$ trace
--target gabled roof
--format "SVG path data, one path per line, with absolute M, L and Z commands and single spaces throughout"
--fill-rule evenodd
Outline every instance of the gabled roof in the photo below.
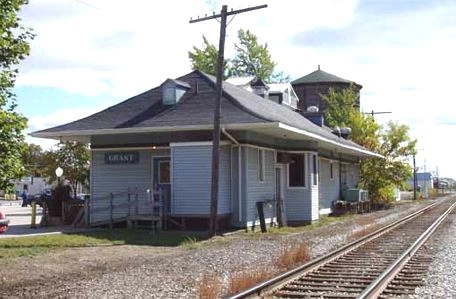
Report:
M 64 136 L 83 136 L 145 132 L 172 132 L 190 130 L 209 130 L 213 128 L 213 118 L 216 78 L 196 70 L 176 80 L 187 83 L 191 87 L 182 97 L 178 104 L 171 106 L 163 105 L 160 86 L 145 92 L 90 116 L 67 124 L 32 133 L 31 136 L 58 139 Z M 266 128 L 279 133 L 285 131 L 298 138 L 312 139 L 333 146 L 344 148 L 349 152 L 361 153 L 365 156 L 378 156 L 353 142 L 334 135 L 325 128 L 319 127 L 298 113 L 280 104 L 267 100 L 248 91 L 228 83 L 224 82 L 221 104 L 221 126 L 232 129 Z
M 360 85 L 354 82 L 337 76 L 321 70 L 319 66 L 318 69 L 315 71 L 300 78 L 293 81 L 292 83 L 293 85 L 300 84 L 326 83 L 341 83 L 352 84 L 350 83 Z

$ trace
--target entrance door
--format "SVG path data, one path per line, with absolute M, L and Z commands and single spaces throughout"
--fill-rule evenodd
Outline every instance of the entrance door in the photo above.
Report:
M 171 212 L 170 211 L 171 193 L 170 161 L 170 157 L 153 157 L 153 187 L 155 191 L 162 190 L 163 204 L 164 204 L 163 211 L 167 213 Z M 154 195 L 154 201 L 159 201 L 158 195 Z
M 277 220 L 279 227 L 282 225 L 286 225 L 286 222 L 284 206 L 284 190 L 283 167 L 278 165 L 275 169 L 275 198 L 276 202 Z

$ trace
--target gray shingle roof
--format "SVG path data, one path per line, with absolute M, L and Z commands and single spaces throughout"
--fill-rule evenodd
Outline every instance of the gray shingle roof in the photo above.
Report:
M 85 118 L 63 125 L 32 133 L 33 134 L 68 132 L 91 130 L 126 128 L 146 128 L 202 125 L 213 126 L 213 116 L 216 78 L 198 71 L 194 71 L 177 79 L 188 84 L 191 88 L 186 92 L 177 105 L 171 106 L 161 105 L 161 91 L 160 86 L 133 97 L 125 101 Z M 223 95 L 221 103 L 221 125 L 234 124 L 265 123 L 279 122 L 348 146 L 364 149 L 353 142 L 339 137 L 333 134 L 326 128 L 319 127 L 298 113 L 287 107 L 258 96 L 253 93 L 228 83 L 223 82 Z
M 346 83 L 348 84 L 352 83 L 356 84 L 355 82 L 348 80 L 318 69 L 318 70 L 315 71 L 300 78 L 293 81 L 292 84 L 302 84 L 323 83 Z

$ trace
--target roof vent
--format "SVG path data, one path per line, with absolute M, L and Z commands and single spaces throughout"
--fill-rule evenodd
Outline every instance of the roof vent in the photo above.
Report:
M 334 128 L 333 133 L 334 134 L 345 139 L 349 139 L 348 138 L 352 131 L 352 129 L 348 127 L 338 127 L 338 126 Z
M 319 108 L 316 106 L 310 106 L 308 107 L 307 108 L 307 112 L 315 113 L 319 112 Z

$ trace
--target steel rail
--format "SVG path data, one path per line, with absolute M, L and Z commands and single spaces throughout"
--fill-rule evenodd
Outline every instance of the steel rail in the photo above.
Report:
M 262 294 L 286 284 L 294 279 L 319 267 L 345 254 L 382 235 L 416 217 L 438 204 L 438 201 L 421 209 L 398 220 L 363 237 L 334 250 L 327 254 L 312 260 L 304 264 L 266 281 L 256 285 L 255 286 L 228 298 L 231 299 L 236 299 L 247 298 L 254 295 L 259 296 Z
M 407 263 L 421 246 L 428 240 L 433 233 L 438 227 L 446 218 L 451 211 L 456 207 L 456 201 L 435 221 L 431 224 L 427 230 L 421 234 L 419 238 L 393 263 L 368 286 L 357 298 L 361 299 L 368 298 L 376 298 L 385 290 L 388 285 Z

